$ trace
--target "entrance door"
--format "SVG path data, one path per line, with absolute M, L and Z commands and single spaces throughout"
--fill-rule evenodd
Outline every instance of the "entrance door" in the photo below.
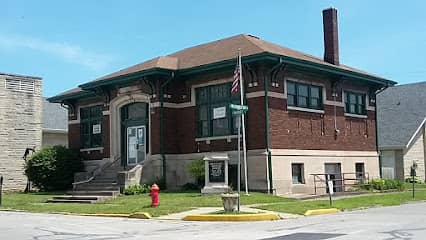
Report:
M 325 174 L 329 175 L 331 181 L 332 179 L 333 183 L 333 191 L 336 192 L 341 192 L 342 190 L 342 183 L 341 164 L 339 163 L 326 163 L 325 166 Z M 328 188 L 327 191 L 328 193 Z
M 146 156 L 146 145 L 145 143 L 146 141 L 145 126 L 133 126 L 127 128 L 127 165 L 135 165 L 144 161 Z

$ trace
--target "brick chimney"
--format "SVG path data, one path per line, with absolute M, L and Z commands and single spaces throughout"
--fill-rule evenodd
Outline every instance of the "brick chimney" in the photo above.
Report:
M 323 19 L 324 41 L 324 61 L 335 65 L 339 65 L 339 57 L 338 34 L 337 11 L 337 9 L 333 8 L 330 8 L 323 10 Z

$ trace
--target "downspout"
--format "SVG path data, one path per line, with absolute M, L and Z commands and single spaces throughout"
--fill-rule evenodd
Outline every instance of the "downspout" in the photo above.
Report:
M 160 153 L 162 161 L 162 174 L 163 180 L 166 185 L 166 160 L 164 148 L 164 89 L 167 85 L 169 83 L 174 79 L 174 71 L 173 73 L 172 71 L 170 76 L 165 82 L 160 85 Z
M 379 140 L 378 131 L 378 111 L 377 98 L 378 94 L 382 92 L 390 86 L 388 85 L 387 85 L 376 91 L 375 92 L 375 128 L 376 148 L 377 152 L 379 155 L 379 177 L 382 178 L 382 161 L 381 150 L 380 152 L 379 147 L 378 138 Z
M 283 62 L 283 58 L 279 58 L 279 63 L 278 63 L 269 70 L 265 71 L 264 74 L 264 81 L 265 109 L 265 137 L 266 147 L 268 162 L 268 171 L 269 193 L 273 194 L 273 187 L 272 168 L 272 161 L 270 148 L 269 127 L 269 102 L 268 97 L 269 85 L 268 76 L 275 70 L 279 67 L 280 67 Z

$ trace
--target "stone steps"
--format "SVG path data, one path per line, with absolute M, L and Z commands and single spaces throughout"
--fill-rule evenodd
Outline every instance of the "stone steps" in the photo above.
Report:
M 67 191 L 66 194 L 73 196 L 102 196 L 115 197 L 119 195 L 120 194 L 119 191 L 91 191 L 78 190 L 74 191 Z

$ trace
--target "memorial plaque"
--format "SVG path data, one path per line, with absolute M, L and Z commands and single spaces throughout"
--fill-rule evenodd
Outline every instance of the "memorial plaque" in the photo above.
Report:
M 210 161 L 209 164 L 209 182 L 225 182 L 224 161 Z

